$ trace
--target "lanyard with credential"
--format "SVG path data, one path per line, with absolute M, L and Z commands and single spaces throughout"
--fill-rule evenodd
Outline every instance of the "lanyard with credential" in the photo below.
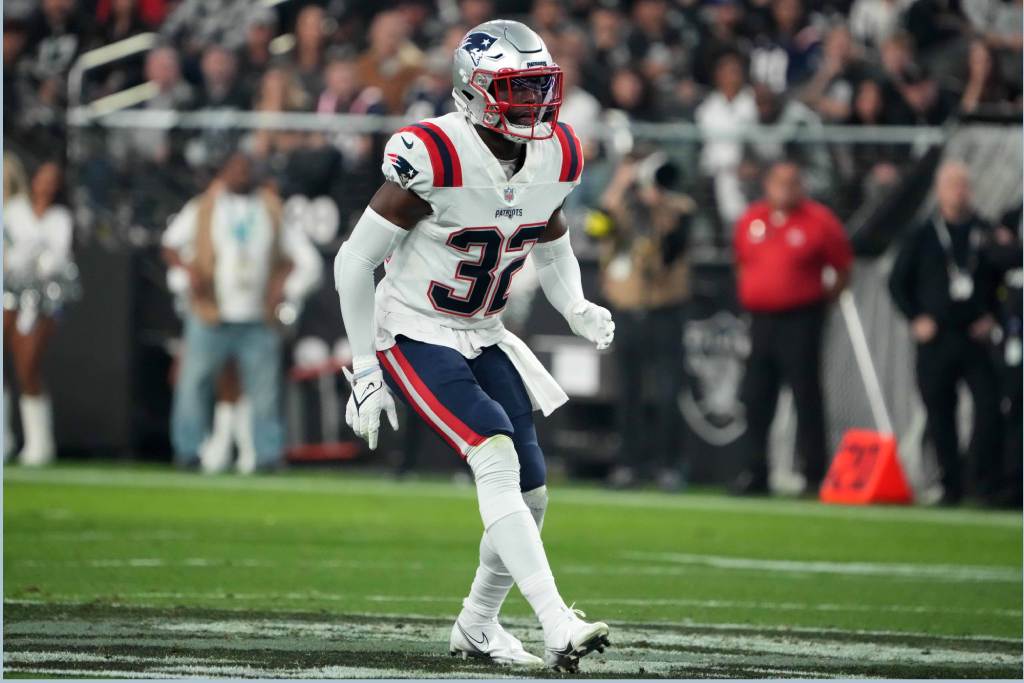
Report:
M 980 235 L 978 231 L 969 227 L 968 247 L 965 267 L 961 268 L 956 262 L 950 235 L 947 223 L 941 215 L 937 215 L 934 221 L 935 231 L 946 256 L 950 287 L 950 296 L 955 301 L 963 301 L 969 299 L 973 293 L 974 285 L 972 275 L 977 267 L 980 248 Z

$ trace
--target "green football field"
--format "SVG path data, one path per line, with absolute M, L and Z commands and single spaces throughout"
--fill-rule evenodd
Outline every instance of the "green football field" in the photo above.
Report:
M 473 575 L 481 526 L 472 487 L 445 482 L 402 482 L 339 471 L 247 478 L 205 477 L 154 467 L 64 466 L 47 470 L 4 470 L 4 675 L 100 677 L 491 677 L 523 674 L 447 656 L 448 632 Z M 1020 513 L 912 508 L 843 508 L 796 500 L 740 500 L 709 494 L 620 493 L 554 483 L 544 539 L 563 597 L 611 627 L 612 649 L 583 659 L 580 674 L 604 677 L 1013 677 L 1022 676 L 1022 529 Z M 514 591 L 502 619 L 536 653 L 542 649 L 539 630 L 522 598 Z

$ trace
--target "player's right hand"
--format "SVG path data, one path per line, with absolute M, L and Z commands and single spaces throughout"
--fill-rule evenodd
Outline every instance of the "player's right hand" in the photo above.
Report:
M 395 403 L 384 380 L 383 373 L 375 359 L 363 363 L 354 360 L 352 372 L 347 368 L 343 368 L 344 373 L 351 386 L 351 391 L 346 410 L 346 422 L 356 435 L 366 440 L 371 450 L 376 449 L 380 427 L 380 412 L 384 411 L 393 430 L 398 430 L 398 423 Z

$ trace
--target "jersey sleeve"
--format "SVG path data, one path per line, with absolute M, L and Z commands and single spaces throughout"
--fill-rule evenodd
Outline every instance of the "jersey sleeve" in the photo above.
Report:
M 385 147 L 381 168 L 385 178 L 405 189 L 413 192 L 422 198 L 427 199 L 435 184 L 433 169 L 427 143 L 404 129 L 392 135 Z
M 557 170 L 559 174 L 559 182 L 571 183 L 570 190 L 578 186 L 581 180 L 584 164 L 584 160 L 582 144 L 569 124 L 560 121 L 555 124 L 554 137 L 560 148 L 560 164 Z

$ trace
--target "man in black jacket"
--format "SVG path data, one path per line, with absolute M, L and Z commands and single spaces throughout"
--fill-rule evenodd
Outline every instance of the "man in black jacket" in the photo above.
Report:
M 993 227 L 975 214 L 971 205 L 971 188 L 967 167 L 958 162 L 946 162 L 937 170 L 936 187 L 937 212 L 905 237 L 888 283 L 895 303 L 911 323 L 911 332 L 917 344 L 917 375 L 919 388 L 927 413 L 927 433 L 933 442 L 943 471 L 944 504 L 956 504 L 964 494 L 956 419 L 958 380 L 964 380 L 971 391 L 974 408 L 972 436 L 969 450 L 980 495 L 988 500 L 1002 484 L 999 385 L 992 355 L 991 342 L 997 310 L 996 291 L 1002 270 L 990 260 L 988 247 L 993 239 Z

